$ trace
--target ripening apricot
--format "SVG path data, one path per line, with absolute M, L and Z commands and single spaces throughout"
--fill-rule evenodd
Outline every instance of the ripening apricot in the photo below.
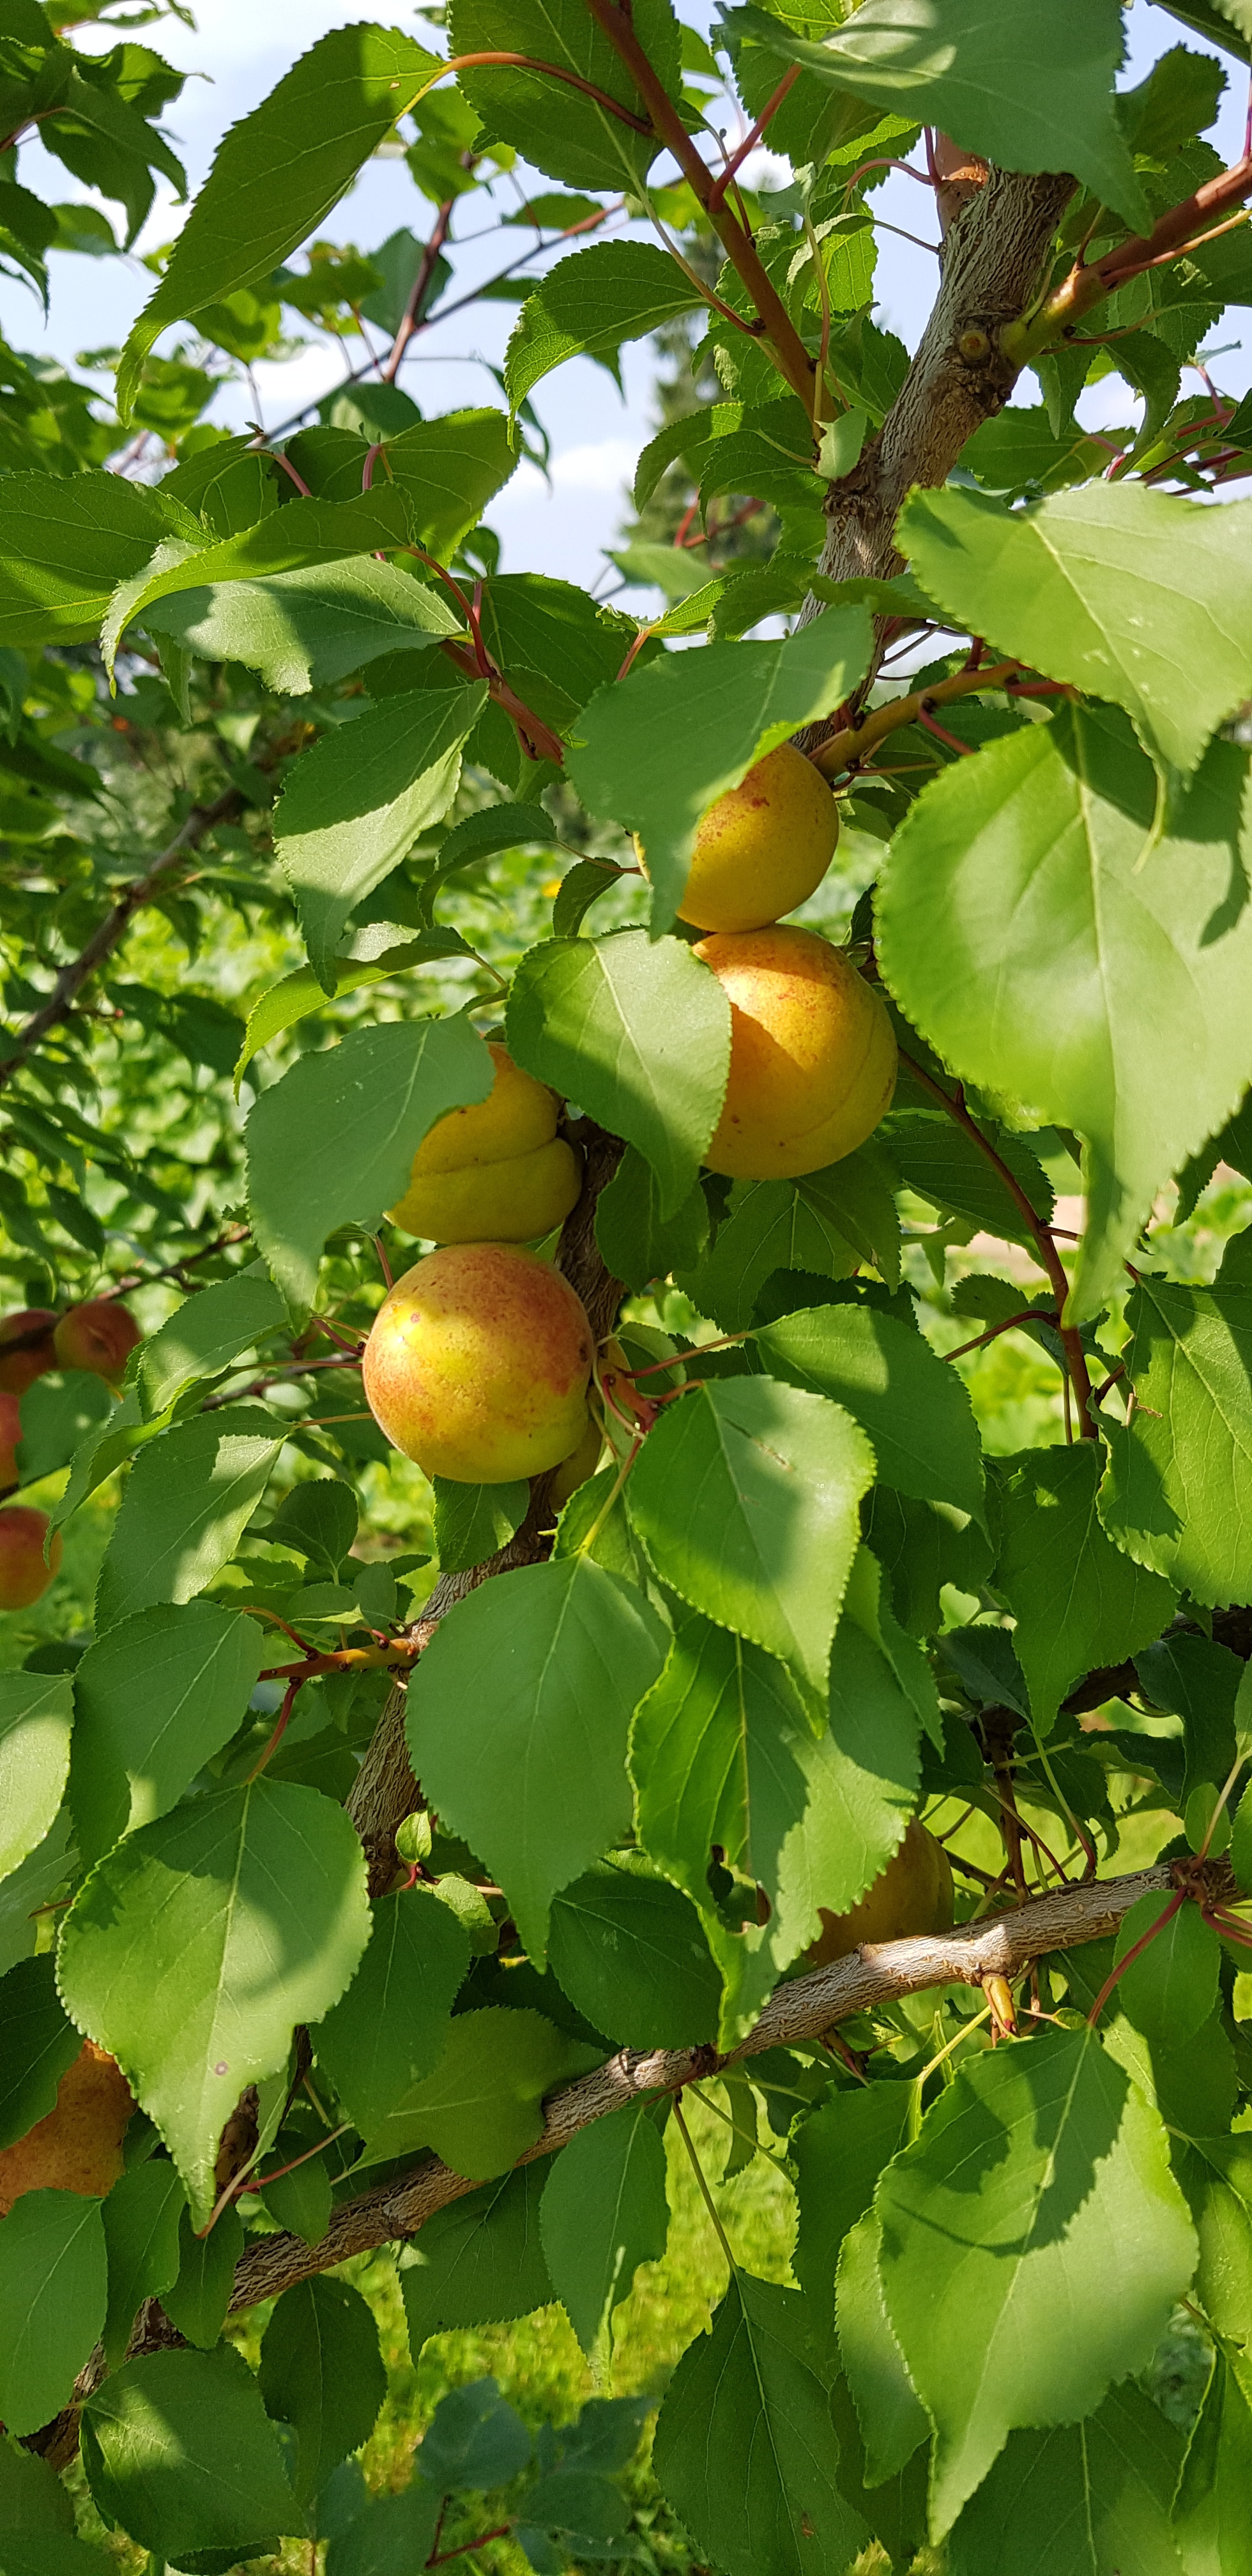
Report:
M 22 2138 L 0 2153 L 0 2216 L 7 2215 L 19 2197 L 32 2190 L 56 2189 L 93 2197 L 106 2195 L 123 2171 L 122 2141 L 134 2106 L 132 2094 L 115 2060 L 88 2040 L 59 2082 L 55 2107 Z
M 807 900 L 825 875 L 837 844 L 839 824 L 836 800 L 814 763 L 786 742 L 757 762 L 739 785 L 716 799 L 699 820 L 679 918 L 710 932 L 739 932 L 771 924 Z M 636 849 L 644 874 L 648 873 L 644 846 L 636 836 Z
M 0 1390 L 19 1396 L 41 1375 L 57 1364 L 53 1338 L 57 1317 L 49 1310 L 31 1309 L 17 1311 L 0 1320 Z M 6 1347 L 31 1335 L 38 1336 L 28 1348 L 14 1350 Z
M 553 1512 L 559 1512 L 575 1491 L 596 1472 L 604 1443 L 599 1423 L 589 1419 L 586 1430 L 577 1447 L 559 1466 L 554 1477 L 549 1499 Z
M 915 1817 L 891 1861 L 854 1908 L 842 1915 L 818 1908 L 823 1928 L 817 1942 L 804 1954 L 804 1965 L 816 1968 L 846 1956 L 861 1946 L 949 1929 L 953 1921 L 953 1885 L 951 1867 L 943 1847 Z
M 533 1240 L 553 1230 L 572 1209 L 582 1181 L 578 1157 L 557 1131 L 559 1103 L 552 1091 L 516 1066 L 502 1044 L 489 1044 L 495 1068 L 494 1086 L 486 1101 L 452 1111 L 436 1123 L 414 1155 L 408 1189 L 389 1215 L 406 1232 L 440 1243 Z
M 866 1140 L 890 1106 L 897 1070 L 895 1033 L 882 1000 L 839 950 L 813 932 L 777 925 L 755 931 L 709 936 L 694 949 L 720 981 L 731 1005 L 731 1055 L 726 1101 L 705 1158 L 711 1169 L 734 1178 L 771 1179 L 802 1175 L 837 1161 Z
M 88 1371 L 116 1384 L 121 1379 L 129 1353 L 143 1337 L 129 1309 L 114 1299 L 99 1299 L 69 1309 L 57 1322 L 53 1338 L 57 1362 L 64 1368 Z
M 0 1610 L 11 1611 L 32 1606 L 50 1586 L 62 1560 L 62 1539 L 59 1531 L 53 1535 L 48 1563 L 43 1556 L 49 1517 L 42 1511 L 23 1505 L 8 1505 L 0 1510 Z
M 0 1493 L 14 1486 L 19 1482 L 16 1449 L 21 1433 L 20 1409 L 16 1397 L 0 1391 Z
M 579 1299 L 561 1275 L 539 1256 L 511 1244 L 481 1243 L 447 1246 L 427 1255 L 397 1281 L 379 1310 L 363 1355 L 365 1398 L 389 1441 L 430 1475 L 469 1483 L 506 1481 L 538 1474 L 568 1458 L 587 1430 L 586 1393 L 595 1349 L 590 1324 Z

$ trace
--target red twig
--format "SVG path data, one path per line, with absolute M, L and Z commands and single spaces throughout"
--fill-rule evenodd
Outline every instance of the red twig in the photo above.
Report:
M 1168 1903 L 1160 1916 L 1135 1943 L 1110 1973 L 1095 2000 L 1088 2016 L 1088 2026 L 1094 2028 L 1105 2004 L 1129 1966 L 1150 1944 L 1181 1909 L 1187 1898 L 1186 1892 L 1180 1890 Z
M 761 139 L 765 131 L 797 80 L 800 68 L 798 64 L 788 68 L 767 102 L 761 114 L 714 183 L 707 202 L 707 210 L 711 215 L 721 203 L 729 186 L 743 163 Z

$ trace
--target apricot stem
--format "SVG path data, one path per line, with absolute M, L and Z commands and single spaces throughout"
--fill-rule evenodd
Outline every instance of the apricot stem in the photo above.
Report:
M 711 2222 L 733 2279 L 738 2279 L 738 2267 L 682 2111 L 680 2090 L 674 2094 L 673 2106 L 674 2116 L 695 2174 L 698 2186 Z

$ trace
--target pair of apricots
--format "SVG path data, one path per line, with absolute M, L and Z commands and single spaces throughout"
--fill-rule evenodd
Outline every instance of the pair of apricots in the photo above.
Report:
M 414 1157 L 408 1190 L 390 1213 L 399 1226 L 440 1246 L 397 1281 L 377 1316 L 363 1361 L 366 1397 L 389 1440 L 430 1474 L 468 1483 L 505 1481 L 569 1467 L 552 1499 L 558 1504 L 595 1466 L 600 1447 L 586 1407 L 595 1346 L 583 1306 L 555 1268 L 520 1247 L 559 1225 L 578 1199 L 578 1157 L 557 1131 L 559 1103 L 494 1044 L 495 1080 L 489 1099 L 438 1121 Z M 889 1106 L 896 1074 L 896 1045 L 885 1005 L 841 953 L 822 937 L 777 921 L 813 892 L 828 868 L 839 835 L 836 802 L 811 761 L 783 744 L 708 809 L 698 826 L 681 918 L 706 933 L 694 950 L 722 984 L 730 1006 L 731 1042 L 727 1095 L 705 1159 L 712 1170 L 735 1179 L 784 1179 L 822 1168 L 864 1143 Z
M 130 1311 L 115 1300 L 90 1300 L 60 1316 L 43 1309 L 20 1310 L 0 1320 L 0 1494 L 18 1485 L 17 1445 L 21 1436 L 19 1398 L 42 1375 L 54 1368 L 87 1371 L 115 1384 L 122 1376 L 129 1353 L 141 1337 Z M 52 1581 L 61 1563 L 62 1541 L 57 1532 L 45 1561 L 47 1515 L 20 1503 L 0 1509 L 0 1612 L 32 1607 Z

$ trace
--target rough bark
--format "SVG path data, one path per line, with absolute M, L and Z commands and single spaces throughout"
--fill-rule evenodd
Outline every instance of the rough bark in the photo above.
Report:
M 830 579 L 893 575 L 903 566 L 893 540 L 896 517 L 911 486 L 941 486 L 973 432 L 1007 402 L 1020 369 L 1001 352 L 1000 335 L 1006 324 L 1019 320 L 1037 292 L 1053 236 L 1075 183 L 1068 174 L 1031 176 L 993 168 L 946 233 L 939 294 L 903 388 L 878 434 L 869 442 L 851 473 L 832 487 L 827 504 L 829 527 L 819 571 Z
M 1148 1893 L 1170 1894 L 1176 1882 L 1171 1864 L 1164 1863 L 1119 1879 L 1065 1886 L 969 1929 L 863 1947 L 851 1956 L 778 1986 L 748 2037 L 727 2057 L 710 2048 L 622 2052 L 548 2099 L 542 2136 L 518 2161 L 525 2164 L 557 2151 L 588 2125 L 648 2093 L 677 2091 L 685 2084 L 713 2076 L 728 2064 L 775 2047 L 811 2044 L 842 2020 L 904 1996 L 953 1983 L 981 1986 L 993 1974 L 1015 1983 L 1037 1959 L 1113 1935 L 1138 1899 Z M 245 2253 L 236 2275 L 231 2310 L 239 2311 L 354 2254 L 413 2235 L 432 2214 L 480 2187 L 431 2155 L 401 2179 L 392 2178 L 335 2213 L 326 2239 L 313 2248 L 291 2234 L 260 2239 Z M 1236 1892 L 1226 1865 L 1206 1864 L 1201 1881 L 1209 1897 L 1228 1899 Z

